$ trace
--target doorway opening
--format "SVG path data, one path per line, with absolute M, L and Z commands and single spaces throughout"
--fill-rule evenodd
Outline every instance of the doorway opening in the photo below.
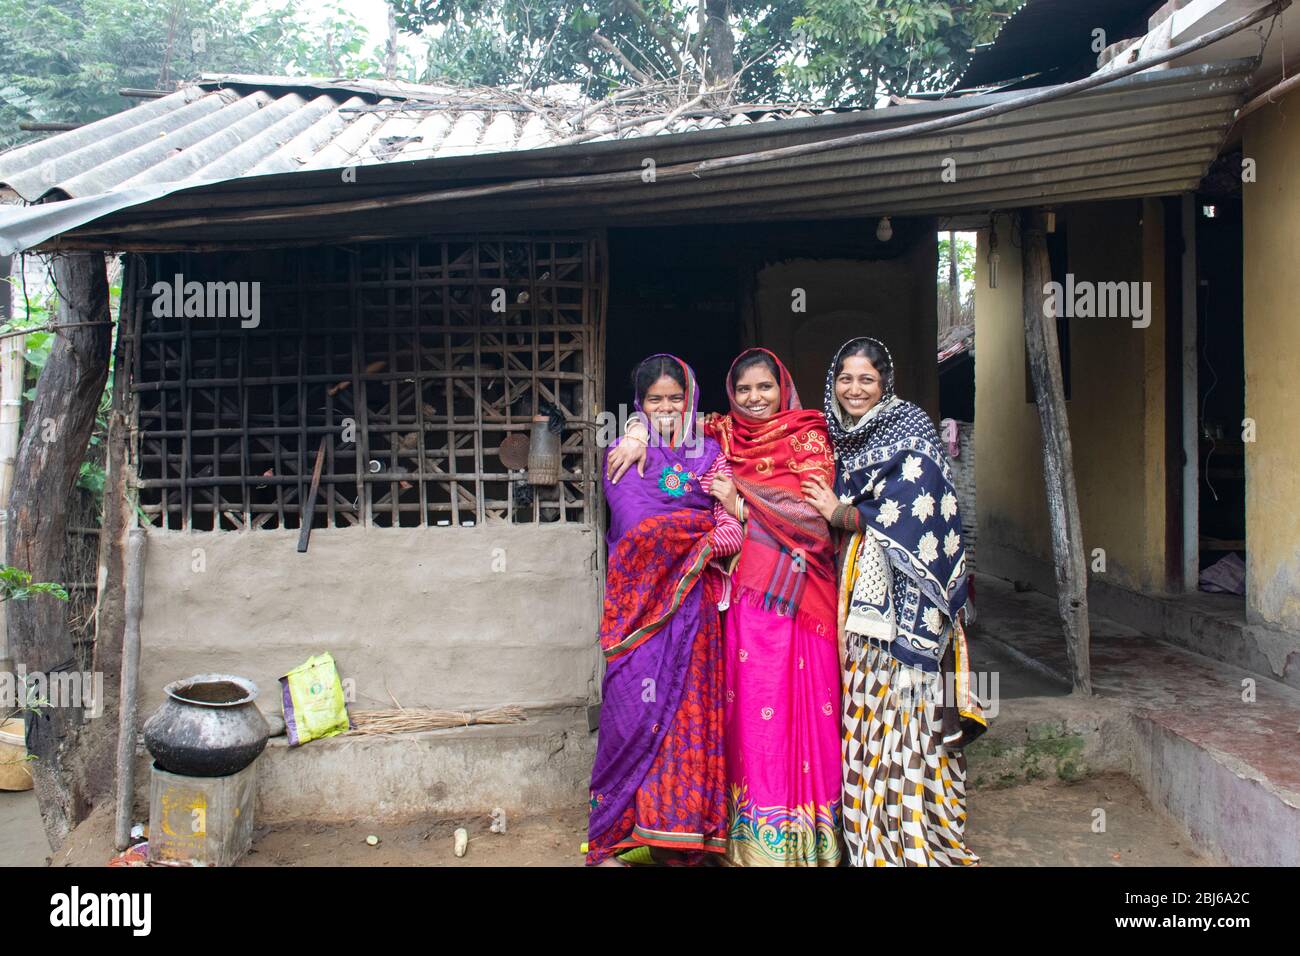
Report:
M 1197 279 L 1197 394 L 1199 563 L 1202 590 L 1221 589 L 1244 595 L 1246 538 L 1245 497 L 1243 288 L 1242 281 L 1242 205 L 1239 190 L 1234 194 L 1198 194 L 1195 198 Z

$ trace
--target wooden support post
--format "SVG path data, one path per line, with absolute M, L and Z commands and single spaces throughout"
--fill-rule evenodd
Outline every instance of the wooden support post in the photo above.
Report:
M 1035 209 L 1021 212 L 1023 271 L 1023 313 L 1027 356 L 1041 424 L 1045 483 L 1053 550 L 1058 599 L 1074 692 L 1091 695 L 1090 658 L 1090 630 L 1087 600 L 1087 569 L 1073 465 L 1072 446 L 1066 409 L 1056 321 L 1044 290 L 1052 278 L 1043 213 Z
M 953 326 L 961 324 L 961 304 L 959 266 L 957 247 L 957 232 L 951 229 L 948 233 L 948 252 L 949 314 L 948 325 L 942 332 Z
M 111 686 L 118 674 L 122 646 L 125 585 L 125 560 L 128 530 L 135 525 L 135 474 L 131 452 L 131 406 L 135 400 L 130 388 L 138 347 L 137 335 L 145 302 L 136 290 L 143 279 L 137 256 L 129 256 L 123 273 L 110 408 L 108 418 L 102 524 L 99 553 L 99 588 L 96 607 L 95 668 L 105 672 L 106 686 Z
M 1183 251 L 1181 262 L 1181 394 L 1181 442 L 1183 457 L 1180 473 L 1182 513 L 1181 587 L 1185 593 L 1198 593 L 1199 587 L 1200 528 L 1199 511 L 1200 484 L 1199 415 L 1198 297 L 1199 293 L 1196 233 L 1197 215 L 1195 195 L 1184 193 L 1180 203 Z
M 0 508 L 7 508 L 13 477 L 20 431 L 20 422 L 25 366 L 26 335 L 15 335 L 0 341 Z
M 125 575 L 124 625 L 119 706 L 119 722 L 116 753 L 116 803 L 114 836 L 116 849 L 125 850 L 129 844 L 134 792 L 134 764 L 138 718 L 138 697 L 140 642 L 140 624 L 143 600 L 144 552 L 147 541 L 145 529 L 137 528 L 130 531 L 127 549 Z
M 16 335 L 0 341 L 0 562 L 5 561 L 4 542 L 4 527 L 19 435 L 23 377 L 25 366 L 25 335 Z M 13 287 L 9 280 L 15 257 L 0 256 L 0 322 L 7 323 L 13 318 L 12 301 Z M 9 657 L 4 603 L 0 603 L 0 671 L 12 671 L 12 662 Z
M 108 372 L 110 350 L 109 293 L 103 253 L 71 253 L 55 257 L 54 275 L 59 296 L 58 322 L 71 325 L 60 330 L 41 375 L 17 455 L 7 530 L 9 562 L 30 572 L 36 581 L 58 581 L 65 547 L 68 500 L 93 429 Z M 80 708 L 65 705 L 42 707 L 38 715 L 27 713 L 27 748 L 34 757 L 33 776 L 48 841 L 55 848 L 89 811 L 92 793 L 85 771 L 86 751 L 79 746 L 83 723 Z M 9 649 L 15 662 L 52 677 L 75 668 L 73 641 L 66 622 L 66 605 L 50 596 L 38 595 L 26 601 L 8 602 Z
M 139 294 L 146 281 L 142 257 L 128 254 L 123 271 L 105 452 L 106 468 L 98 559 L 98 587 L 95 612 L 94 671 L 103 675 L 105 701 L 95 727 L 102 732 L 118 734 L 118 747 L 103 746 L 96 740 L 94 784 L 97 792 L 106 785 L 115 768 L 119 802 L 124 789 L 127 793 L 126 809 L 130 810 L 131 775 L 137 727 L 134 690 L 138 675 L 138 620 L 135 649 L 130 648 L 128 594 L 133 574 L 139 579 L 144 568 L 131 569 L 129 535 L 144 533 L 135 528 L 137 501 L 132 435 L 135 397 L 130 388 L 136 366 L 145 298 Z M 119 803 L 119 831 L 122 810 Z
M 20 434 L 20 424 L 25 367 L 26 335 L 15 335 L 0 341 L 0 562 L 8 563 L 5 543 L 8 508 Z M 5 603 L 0 603 L 0 670 L 12 670 L 8 646 Z M 0 284 L 8 288 L 8 284 L 0 275 Z M 0 309 L 5 304 L 0 300 Z

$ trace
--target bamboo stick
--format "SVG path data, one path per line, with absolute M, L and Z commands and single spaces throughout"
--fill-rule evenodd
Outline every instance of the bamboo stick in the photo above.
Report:
M 25 359 L 26 338 L 24 334 L 6 338 L 0 346 L 0 563 L 8 563 L 7 532 L 8 510 L 20 432 L 20 425 Z M 0 662 L 8 658 L 7 619 L 4 601 L 0 603 Z
M 0 509 L 7 510 L 13 478 L 18 442 L 25 365 L 26 335 L 22 334 L 8 338 L 0 348 Z
M 144 554 L 147 538 L 143 529 L 136 528 L 129 532 L 127 547 L 125 621 L 122 661 L 118 739 L 117 743 L 115 841 L 117 850 L 125 850 L 129 843 L 134 793 L 134 762 L 137 728 L 138 678 L 140 651 L 140 625 L 143 597 Z

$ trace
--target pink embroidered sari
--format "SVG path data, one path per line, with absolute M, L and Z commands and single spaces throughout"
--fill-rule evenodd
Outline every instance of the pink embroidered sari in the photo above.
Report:
M 833 479 L 833 460 L 822 414 L 802 409 L 790 375 L 776 357 L 782 409 L 762 422 L 748 417 L 737 404 L 728 379 L 732 412 L 709 425 L 732 465 L 738 490 L 746 500 L 746 536 L 733 577 L 733 595 L 724 619 L 725 738 L 728 788 L 728 861 L 734 865 L 833 866 L 840 863 L 841 756 L 840 735 L 841 674 L 836 623 L 834 556 L 826 523 L 803 499 L 798 484 L 811 470 Z

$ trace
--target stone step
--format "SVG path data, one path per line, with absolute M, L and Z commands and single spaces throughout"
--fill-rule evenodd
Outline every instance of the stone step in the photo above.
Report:
M 1050 773 L 1068 777 L 1082 767 L 1126 767 L 1153 803 L 1181 825 L 1204 853 L 1233 865 L 1300 865 L 1300 691 L 1264 675 L 1157 640 L 1093 613 L 1093 700 L 1074 697 L 1002 702 L 1001 711 L 1009 726 L 990 732 L 983 757 L 975 744 L 971 763 L 996 782 Z M 981 640 L 1037 663 L 1039 670 L 1066 681 L 1065 650 L 1055 600 L 1037 592 L 1016 592 L 1008 582 L 981 574 L 977 587 L 980 598 L 978 629 L 971 637 L 972 666 L 978 670 Z

